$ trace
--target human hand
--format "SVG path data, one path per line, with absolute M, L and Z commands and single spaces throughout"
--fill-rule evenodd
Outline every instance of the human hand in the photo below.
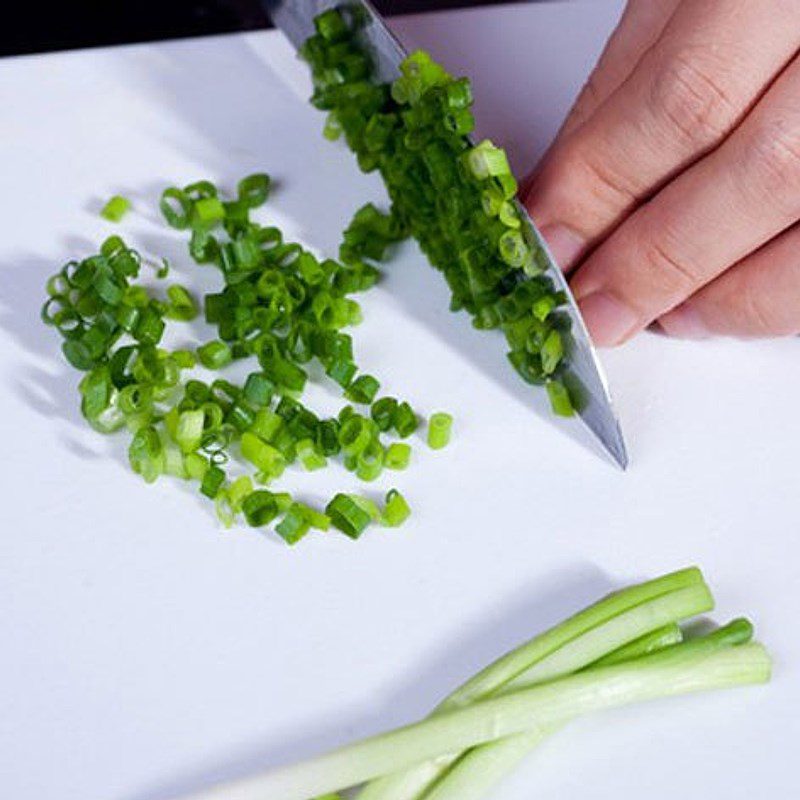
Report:
M 525 203 L 563 268 L 574 271 L 570 282 L 595 342 L 604 346 L 620 344 L 656 320 L 668 335 L 697 339 L 708 335 L 769 336 L 800 334 L 800 2 L 796 0 L 630 0 L 624 16 L 547 156 L 528 181 Z

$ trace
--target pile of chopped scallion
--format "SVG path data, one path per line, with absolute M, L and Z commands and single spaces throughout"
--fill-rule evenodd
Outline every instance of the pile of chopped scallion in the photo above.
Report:
M 63 355 L 72 366 L 85 373 L 80 385 L 82 414 L 95 429 L 106 434 L 126 427 L 132 435 L 128 452 L 131 468 L 149 483 L 164 474 L 197 482 L 200 492 L 214 502 L 219 519 L 228 527 L 241 517 L 254 528 L 269 525 L 290 545 L 302 539 L 312 529 L 327 530 L 331 525 L 356 540 L 372 522 L 395 528 L 411 513 L 403 494 L 392 488 L 381 505 L 358 494 L 337 493 L 321 511 L 273 488 L 289 464 L 310 471 L 323 468 L 336 457 L 363 482 L 375 481 L 385 470 L 404 470 L 410 462 L 411 447 L 405 440 L 418 429 L 419 418 L 408 402 L 381 395 L 378 379 L 359 370 L 354 358 L 352 337 L 344 330 L 362 320 L 360 306 L 351 296 L 373 287 L 380 273 L 371 261 L 383 259 L 388 247 L 406 234 L 396 218 L 368 205 L 358 211 L 345 233 L 339 260 L 320 259 L 297 243 L 287 242 L 278 228 L 253 222 L 250 211 L 266 202 L 270 189 L 270 176 L 256 173 L 240 181 L 235 199 L 225 199 L 214 184 L 204 181 L 164 190 L 159 207 L 170 227 L 190 231 L 189 251 L 195 263 L 215 265 L 221 272 L 224 288 L 203 298 L 205 320 L 216 328 L 217 337 L 193 349 L 166 349 L 160 345 L 169 321 L 188 322 L 199 314 L 198 304 L 185 287 L 172 283 L 161 296 L 137 282 L 143 264 L 139 254 L 115 234 L 104 241 L 97 255 L 71 262 L 49 280 L 42 318 L 61 333 Z M 349 402 L 334 417 L 321 418 L 301 401 L 310 361 L 318 361 Z M 214 372 L 243 359 L 253 359 L 253 369 L 241 386 L 221 377 L 206 382 L 191 372 L 197 365 Z M 428 439 L 433 449 L 443 446 L 449 440 L 450 416 L 433 414 Z M 102 211 L 105 217 L 118 221 L 129 205 L 117 196 Z M 234 453 L 248 469 L 235 476 Z M 156 277 L 165 278 L 169 268 L 165 262 Z
M 545 385 L 555 414 L 570 416 L 579 400 L 567 371 L 570 319 L 558 309 L 567 299 L 543 273 L 547 262 L 543 249 L 528 235 L 515 202 L 517 186 L 504 151 L 486 140 L 473 147 L 467 137 L 474 129 L 471 86 L 467 78 L 453 78 L 424 51 L 413 52 L 401 65 L 401 75 L 391 84 L 375 81 L 372 60 L 358 40 L 359 8 L 323 11 L 315 20 L 317 33 L 306 40 L 299 52 L 311 67 L 314 84 L 312 105 L 328 113 L 323 135 L 332 140 L 343 135 L 363 171 L 379 170 L 386 186 L 398 224 L 417 240 L 433 266 L 444 274 L 452 293 L 451 309 L 469 311 L 476 329 L 502 329 L 509 345 L 508 360 L 527 383 Z

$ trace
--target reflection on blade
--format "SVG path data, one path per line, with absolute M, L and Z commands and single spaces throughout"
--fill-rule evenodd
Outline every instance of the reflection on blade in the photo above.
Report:
M 536 243 L 546 257 L 546 272 L 558 289 L 565 291 L 569 304 L 562 309 L 571 319 L 571 339 L 569 351 L 569 374 L 563 379 L 575 401 L 579 415 L 620 467 L 625 468 L 628 463 L 626 448 L 618 420 L 614 411 L 605 376 L 587 330 L 561 270 L 555 262 L 539 232 L 523 207 L 518 204 L 530 243 Z M 297 49 L 315 32 L 314 19 L 317 14 L 331 7 L 345 8 L 349 6 L 358 9 L 365 17 L 359 34 L 374 59 L 377 77 L 384 82 L 394 80 L 399 74 L 399 65 L 407 52 L 388 29 L 370 3 L 363 0 L 343 3 L 332 0 L 261 0 L 273 22 L 287 37 Z
M 523 220 L 528 227 L 528 235 L 540 246 L 547 258 L 546 273 L 558 288 L 567 295 L 568 304 L 560 309 L 571 317 L 571 342 L 568 374 L 564 379 L 574 400 L 581 419 L 596 436 L 621 468 L 625 469 L 628 464 L 627 452 L 618 419 L 614 410 L 605 375 L 583 320 L 563 274 L 553 258 L 543 238 L 524 208 L 520 205 Z

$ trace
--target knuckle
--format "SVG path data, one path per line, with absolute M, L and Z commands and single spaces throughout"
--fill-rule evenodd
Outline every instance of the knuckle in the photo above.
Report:
M 666 123 L 693 147 L 705 148 L 718 141 L 728 132 L 736 117 L 736 110 L 721 82 L 716 78 L 708 57 L 694 50 L 686 50 L 670 55 L 656 71 L 651 90 L 651 100 L 654 110 L 665 119 Z
M 763 123 L 756 128 L 747 145 L 744 165 L 746 174 L 758 176 L 756 180 L 756 187 L 772 205 L 784 210 L 790 216 L 800 215 L 800 193 L 797 189 L 800 179 L 800 120 L 791 123 L 785 119 L 775 119 Z
M 741 308 L 747 331 L 752 335 L 759 337 L 790 335 L 796 332 L 798 325 L 798 321 L 789 319 L 787 315 L 779 313 L 762 293 L 751 287 L 745 287 L 741 295 Z
M 599 83 L 598 72 L 594 70 L 584 84 L 580 92 L 578 102 L 580 104 L 594 106 L 598 105 L 603 95 L 603 93 Z
M 669 235 L 663 230 L 658 234 L 649 237 L 645 252 L 646 264 L 653 283 L 657 288 L 660 296 L 671 298 L 681 298 L 689 296 L 702 282 L 702 278 L 694 267 L 686 260 L 677 254 L 679 250 L 670 239 Z
M 616 173 L 609 165 L 609 160 L 599 159 L 598 154 L 590 155 L 584 154 L 575 160 L 575 164 L 582 174 L 583 178 L 582 183 L 593 201 L 592 205 L 604 210 L 612 210 L 612 218 L 616 219 L 619 213 L 635 206 L 638 201 L 638 187 L 631 185 L 630 180 Z

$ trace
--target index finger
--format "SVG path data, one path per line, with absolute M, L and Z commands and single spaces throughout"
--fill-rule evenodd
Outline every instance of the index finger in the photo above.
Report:
M 760 3 L 727 1 L 711 3 L 691 2 L 681 4 L 668 22 L 660 39 L 642 58 L 632 74 L 587 121 L 552 150 L 531 186 L 525 203 L 564 268 L 571 268 L 644 200 L 679 173 L 719 144 L 730 132 L 795 53 L 800 42 L 800 3 L 790 0 L 772 3 L 769 15 Z
M 681 0 L 629 0 L 618 25 L 609 39 L 593 71 L 584 85 L 557 136 L 557 140 L 563 138 L 578 128 L 608 99 L 630 75 L 644 53 L 657 41 L 670 17 Z

